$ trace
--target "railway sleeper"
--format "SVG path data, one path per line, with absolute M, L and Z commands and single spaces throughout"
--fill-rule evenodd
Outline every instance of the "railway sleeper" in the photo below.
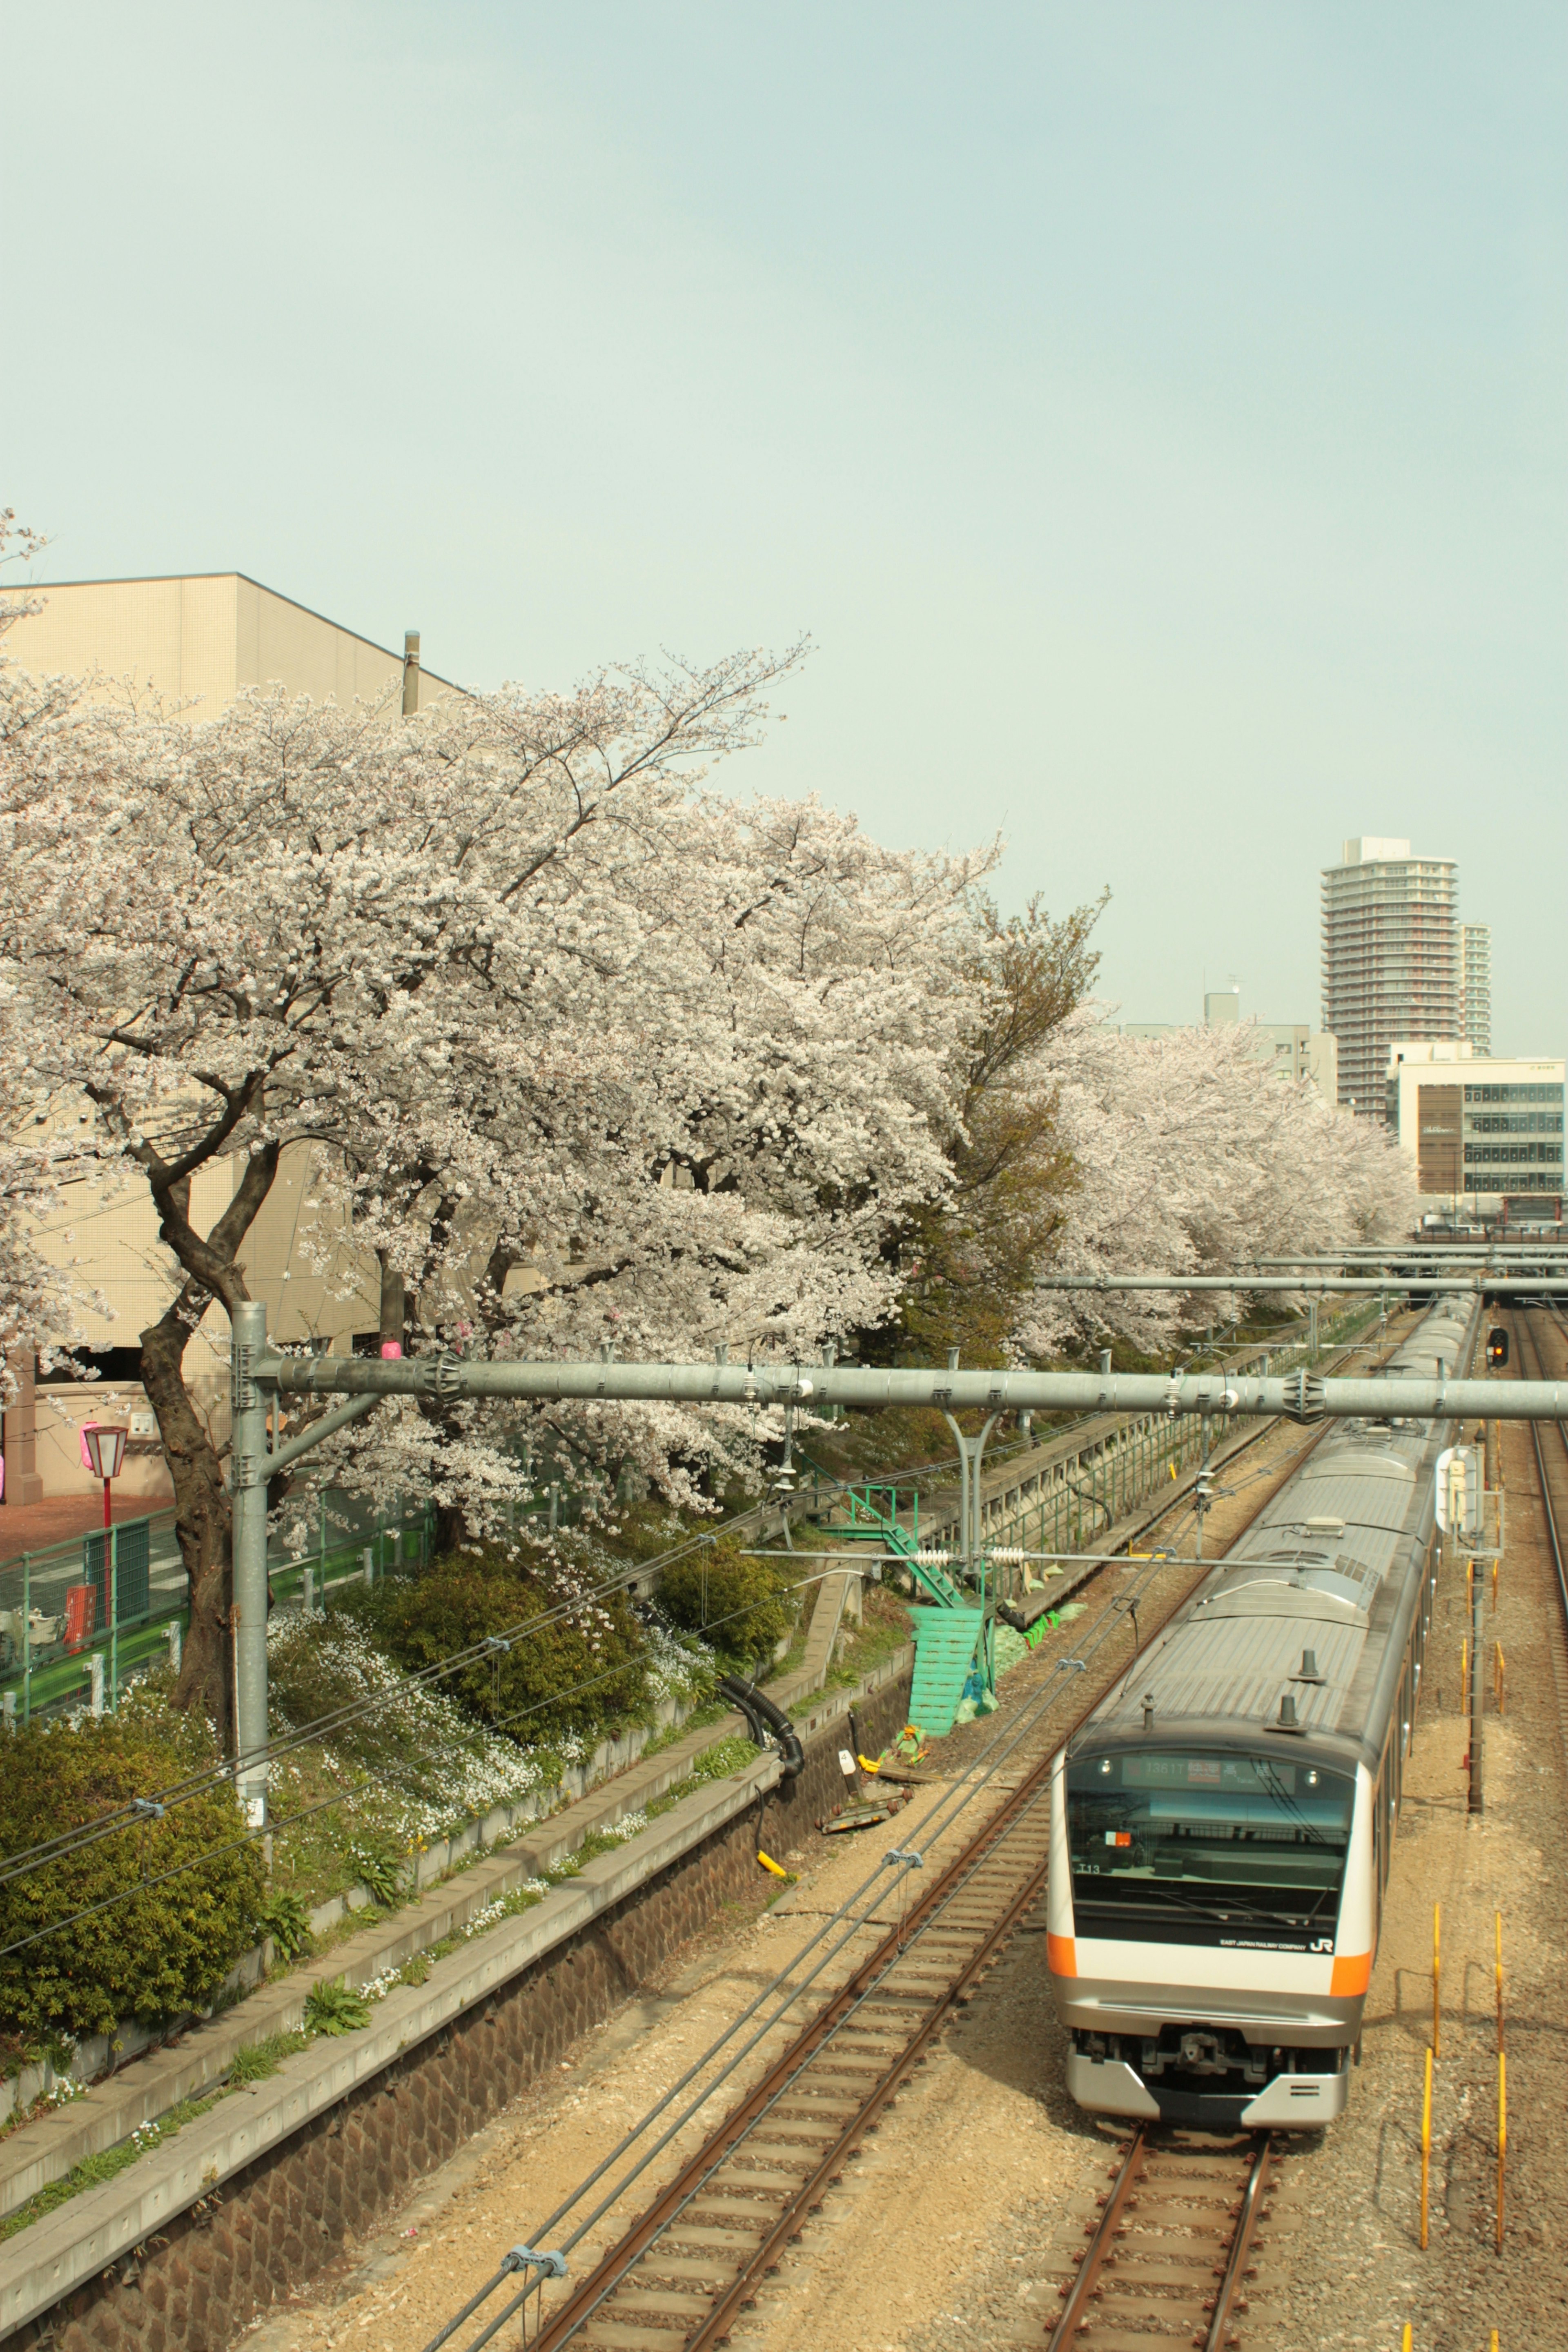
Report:
M 650 2249 L 639 2261 L 631 2275 L 637 2286 L 650 2289 L 667 2283 L 677 2290 L 691 2289 L 710 2298 L 726 2289 L 745 2265 L 753 2242 L 737 2241 L 727 2256 L 701 2258 L 660 2249 Z
M 709 2250 L 715 2255 L 727 2253 L 744 2257 L 754 2241 L 767 2234 L 778 2221 L 778 2206 L 758 2207 L 749 2218 L 750 2226 L 744 2231 L 739 2228 L 724 2229 L 705 2224 L 690 2225 L 680 2220 L 671 2223 L 665 2235 L 670 2247 L 679 2252 L 689 2249 L 699 2254 Z M 653 2249 L 643 2260 L 655 2259 Z

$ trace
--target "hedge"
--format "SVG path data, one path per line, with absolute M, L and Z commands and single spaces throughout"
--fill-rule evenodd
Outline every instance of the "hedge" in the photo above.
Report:
M 225 1784 L 0 1885 L 0 1947 L 11 1946 L 80 1912 L 90 1914 L 0 1958 L 0 2023 L 30 2047 L 58 2036 L 110 2032 L 127 2016 L 149 2023 L 209 2007 L 237 1957 L 256 1942 L 264 1894 L 259 1842 L 244 1842 L 244 1822 L 231 1788 Z M 150 1720 L 148 1711 L 132 1705 L 116 1716 L 29 1727 L 8 1738 L 0 1753 L 0 1855 L 10 1856 L 119 1811 L 133 1797 L 153 1797 L 213 1760 L 204 1738 L 178 1719 Z
M 471 1662 L 441 1680 L 441 1689 L 459 1696 L 481 1719 L 528 1746 L 551 1748 L 591 1747 L 605 1729 L 637 1718 L 647 1706 L 648 1639 L 621 1593 L 581 1595 L 576 1588 L 532 1571 L 499 1548 L 444 1557 L 414 1577 L 389 1579 L 355 1608 L 381 1648 L 402 1666 L 416 1672 L 494 1636 L 506 1636 L 510 1646 Z M 552 1614 L 565 1601 L 577 1602 L 566 1615 Z
M 762 1559 L 742 1557 L 736 1539 L 722 1538 L 662 1570 L 658 1594 L 658 1606 L 674 1625 L 699 1634 L 721 1657 L 751 1667 L 772 1654 L 778 1642 L 789 1632 L 795 1611 L 787 1574 Z

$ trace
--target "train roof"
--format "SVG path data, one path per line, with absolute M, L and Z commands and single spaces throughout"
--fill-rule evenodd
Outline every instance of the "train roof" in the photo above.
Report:
M 1434 1517 L 1433 1465 L 1444 1424 L 1346 1421 L 1325 1435 L 1149 1653 L 1071 1739 L 1069 1755 L 1107 1745 L 1191 1742 L 1277 1747 L 1282 1758 L 1305 1738 L 1330 1759 L 1376 1760 L 1392 1698 L 1384 1663 L 1414 1607 Z M 1435 1308 L 1391 1361 L 1389 1370 L 1462 1370 L 1476 1324 L 1478 1309 L 1468 1301 L 1464 1309 Z M 1281 1699 L 1291 1699 L 1296 1728 L 1280 1730 Z

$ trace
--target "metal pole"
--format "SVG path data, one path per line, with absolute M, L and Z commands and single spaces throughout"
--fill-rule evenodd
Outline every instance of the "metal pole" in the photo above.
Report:
M 111 1714 L 118 1711 L 118 1592 L 117 1577 L 118 1531 L 110 1525 L 106 1533 L 106 1588 L 110 1622 L 110 1707 Z M 109 1488 L 107 1480 L 105 1486 L 107 1511 Z
M 266 1401 L 252 1369 L 267 1343 L 266 1309 L 259 1302 L 244 1302 L 234 1309 L 231 1344 L 233 1559 L 233 1599 L 236 1625 L 236 1749 L 240 1764 L 236 1784 L 250 1826 L 265 1826 L 268 1769 Z
M 30 1555 L 24 1551 L 22 1559 L 23 1590 L 23 1721 L 25 1728 L 30 1722 L 31 1654 L 32 1650 L 30 1591 Z
M 402 693 L 402 714 L 405 719 L 416 714 L 418 709 L 420 673 L 420 634 L 417 630 L 405 631 Z
M 1470 1726 L 1470 1765 L 1468 1811 L 1478 1815 L 1483 1811 L 1483 1678 L 1480 1669 L 1483 1605 L 1485 1579 L 1472 1572 L 1470 1582 L 1471 1619 Z

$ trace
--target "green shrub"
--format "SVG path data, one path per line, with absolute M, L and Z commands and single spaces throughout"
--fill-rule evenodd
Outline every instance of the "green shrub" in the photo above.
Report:
M 222 1785 L 171 1807 L 164 1816 L 113 1833 L 0 1885 L 0 1945 L 12 1945 L 78 1913 L 90 1913 L 0 1958 L 0 2023 L 31 2043 L 51 2034 L 110 2033 L 123 2017 L 151 2021 L 209 2006 L 236 1958 L 258 1939 L 264 1886 L 258 1843 L 241 1842 L 243 1819 L 231 1789 Z M 197 1727 L 147 1706 L 131 1706 L 113 1717 L 28 1727 L 6 1741 L 0 1778 L 0 1855 L 11 1855 L 120 1811 L 132 1797 L 152 1797 L 214 1759 Z
M 721 1657 L 751 1666 L 775 1647 L 789 1630 L 795 1614 L 788 1571 L 774 1568 L 768 1560 L 743 1557 L 734 1538 L 721 1538 L 663 1570 L 658 1591 L 658 1607 L 674 1625 L 700 1635 Z
M 309 2033 L 339 2037 L 366 2026 L 371 2021 L 371 2007 L 363 1996 L 342 1982 L 329 1982 L 315 1986 L 306 1999 L 303 2014 L 304 2027 Z
M 379 1907 L 392 1910 L 401 1902 L 406 1856 L 390 1838 L 374 1833 L 354 1843 L 348 1850 L 347 1860 L 359 1883 L 363 1884 Z
M 380 1645 L 401 1664 L 415 1672 L 493 1636 L 508 1636 L 510 1646 L 476 1659 L 442 1680 L 441 1688 L 459 1696 L 480 1718 L 529 1746 L 591 1745 L 605 1726 L 635 1717 L 646 1705 L 647 1641 L 623 1595 L 613 1593 L 587 1597 L 569 1616 L 541 1622 L 570 1591 L 495 1550 L 440 1559 L 416 1577 L 387 1580 L 361 1610 Z
M 277 1958 L 289 1963 L 310 1951 L 313 1945 L 308 1908 L 300 1897 L 289 1891 L 279 1891 L 268 1899 L 259 1916 L 258 1925 L 260 1936 L 271 1938 Z

